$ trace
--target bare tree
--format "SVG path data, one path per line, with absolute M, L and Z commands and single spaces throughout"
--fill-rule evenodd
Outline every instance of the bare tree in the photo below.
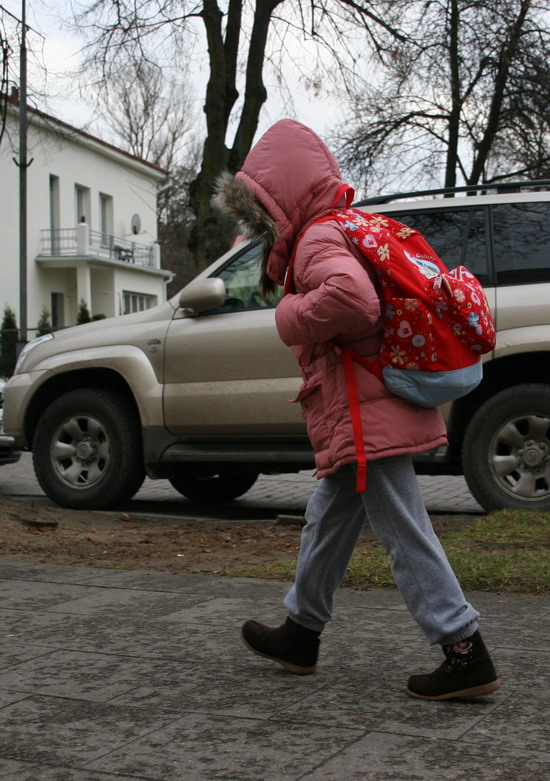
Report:
M 180 73 L 179 80 L 174 80 L 158 64 L 148 60 L 128 60 L 112 70 L 97 98 L 98 119 L 112 130 L 115 143 L 141 158 L 158 165 L 166 170 L 166 180 L 159 186 L 157 210 L 158 222 L 158 237 L 162 252 L 163 267 L 175 273 L 167 293 L 175 293 L 197 273 L 194 260 L 187 246 L 194 219 L 189 200 L 189 185 L 197 175 L 199 163 L 199 144 L 195 133 L 197 119 L 186 71 Z
M 110 73 L 98 97 L 98 107 L 101 120 L 114 132 L 117 143 L 138 156 L 170 170 L 187 156 L 187 150 L 193 141 L 192 134 L 197 122 L 190 91 L 185 73 L 182 80 L 176 81 L 159 65 L 150 61 L 141 60 L 124 63 Z
M 11 36 L 5 21 L 8 12 L 0 5 L 0 107 L 0 142 L 1 144 L 6 125 L 6 118 L 9 93 L 9 83 L 11 59 L 13 52 L 12 46 L 10 42 Z
M 547 97 L 550 80 L 550 4 L 546 1 L 515 0 L 410 0 L 407 26 L 410 40 L 388 53 L 379 83 L 355 97 L 351 114 L 339 132 L 341 160 L 369 189 L 379 189 L 398 180 L 407 187 L 415 186 L 419 179 L 435 181 L 449 187 L 455 186 L 459 177 L 471 184 L 505 178 L 536 175 L 550 164 L 550 118 Z
M 190 159 L 187 164 L 180 164 L 171 170 L 168 180 L 159 193 L 158 216 L 158 237 L 162 252 L 162 263 L 163 267 L 173 272 L 174 276 L 167 288 L 168 296 L 175 295 L 182 286 L 193 279 L 197 272 L 195 260 L 188 246 L 195 218 L 189 202 L 189 189 L 190 183 L 196 176 L 199 163 L 198 154 L 194 161 Z
M 158 51 L 160 40 L 172 53 L 185 51 L 202 40 L 207 55 L 208 75 L 204 103 L 205 130 L 200 169 L 191 186 L 191 203 L 196 219 L 190 242 L 200 269 L 228 246 L 233 227 L 210 209 L 213 182 L 222 169 L 234 171 L 240 167 L 253 142 L 258 127 L 260 112 L 267 99 L 264 71 L 267 64 L 292 63 L 291 40 L 299 48 L 307 40 L 330 54 L 331 69 L 343 80 L 353 75 L 359 56 L 348 43 L 351 31 L 362 30 L 363 51 L 366 45 L 381 58 L 388 49 L 391 38 L 406 40 L 399 23 L 406 0 L 394 0 L 390 5 L 384 0 L 226 0 L 145 0 L 137 5 L 130 0 L 96 0 L 79 21 L 81 31 L 86 23 L 91 39 L 87 63 L 100 64 L 106 76 L 121 53 L 137 58 L 148 59 L 148 42 L 155 40 Z M 279 67 L 278 76 L 283 78 Z
M 20 134 L 11 132 L 6 122 L 8 105 L 19 107 L 20 94 L 23 94 L 21 56 L 25 58 L 26 85 L 25 90 L 29 112 L 29 121 L 32 120 L 32 109 L 39 107 L 47 112 L 49 100 L 53 95 L 48 80 L 51 75 L 46 66 L 44 51 L 45 37 L 26 21 L 25 26 L 25 35 L 23 41 L 23 20 L 8 10 L 0 4 L 0 143 L 5 132 L 4 141 L 10 144 L 13 151 L 17 152 Z

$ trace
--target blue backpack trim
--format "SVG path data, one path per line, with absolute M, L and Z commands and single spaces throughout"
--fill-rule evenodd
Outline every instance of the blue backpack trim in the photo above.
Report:
M 385 385 L 392 393 L 422 407 L 436 407 L 443 403 L 452 401 L 465 395 L 479 385 L 483 376 L 483 367 L 481 357 L 478 362 L 470 366 L 455 370 L 440 372 L 429 372 L 420 370 L 404 369 L 398 369 L 391 366 L 385 366 L 382 371 Z

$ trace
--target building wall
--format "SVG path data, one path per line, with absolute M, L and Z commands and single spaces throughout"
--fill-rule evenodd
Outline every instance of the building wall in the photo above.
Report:
M 57 191 L 58 209 L 54 209 L 58 228 L 74 229 L 78 221 L 76 187 L 86 188 L 86 220 L 92 231 L 101 231 L 101 194 L 109 196 L 112 213 L 109 228 L 117 237 L 148 245 L 156 240 L 156 188 L 163 175 L 140 162 L 131 160 L 119 150 L 104 147 L 96 141 L 51 123 L 45 126 L 34 122 L 30 116 L 28 139 L 28 158 L 33 160 L 27 170 L 27 238 L 28 246 L 27 279 L 28 291 L 27 302 L 29 338 L 44 307 L 51 311 L 52 293 L 64 294 L 64 325 L 74 324 L 78 305 L 76 294 L 77 273 L 74 259 L 64 268 L 55 269 L 36 262 L 36 257 L 43 251 L 41 231 L 52 228 L 50 177 L 57 177 Z M 18 118 L 16 110 L 12 109 L 8 116 L 7 131 L 0 145 L 0 306 L 9 305 L 17 314 L 19 324 L 19 170 L 12 158 L 18 155 Z M 96 268 L 89 264 L 93 314 L 117 315 L 121 312 L 121 292 L 130 288 L 154 297 L 159 303 L 165 300 L 166 275 L 138 269 Z M 141 219 L 141 230 L 137 236 L 132 233 L 131 220 L 136 213 Z
M 0 305 L 2 309 L 7 304 L 18 313 L 19 307 L 19 185 L 19 170 L 12 159 L 16 153 L 12 145 L 10 136 L 18 131 L 12 117 L 8 115 L 6 131 L 0 146 L 0 299 Z

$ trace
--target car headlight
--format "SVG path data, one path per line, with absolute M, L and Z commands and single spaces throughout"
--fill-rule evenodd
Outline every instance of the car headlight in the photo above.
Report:
M 49 333 L 36 338 L 27 343 L 23 348 L 17 360 L 14 372 L 15 375 L 22 372 L 23 364 L 30 352 L 36 347 L 46 341 L 48 341 L 54 338 L 54 333 Z

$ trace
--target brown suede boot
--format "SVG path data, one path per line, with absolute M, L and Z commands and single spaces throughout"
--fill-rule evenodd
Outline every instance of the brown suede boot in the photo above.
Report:
M 241 635 L 243 641 L 246 647 L 254 653 L 277 662 L 294 674 L 303 675 L 315 673 L 320 643 L 320 632 L 308 629 L 298 624 L 288 617 L 284 624 L 276 628 L 271 628 L 256 621 L 250 620 L 243 625 Z
M 446 659 L 435 671 L 430 674 L 412 676 L 408 682 L 408 694 L 414 697 L 430 700 L 443 700 L 453 698 L 479 697 L 496 691 L 500 686 L 494 666 L 478 630 L 472 636 L 456 643 L 442 646 Z

